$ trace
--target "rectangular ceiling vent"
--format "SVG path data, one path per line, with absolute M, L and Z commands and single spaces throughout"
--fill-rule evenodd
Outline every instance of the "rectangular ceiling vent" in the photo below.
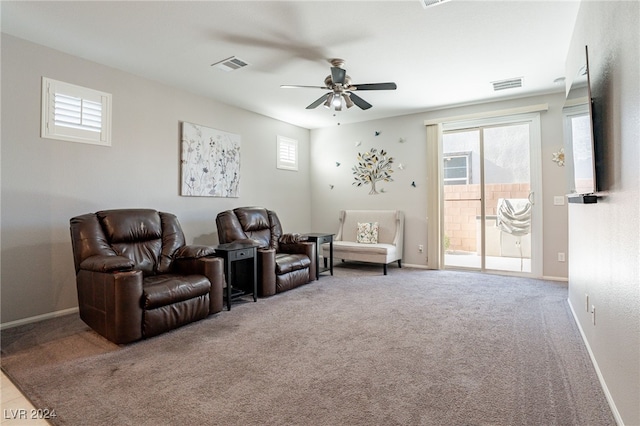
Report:
M 498 91 L 507 89 L 518 88 L 522 87 L 523 81 L 523 77 L 515 78 L 505 80 L 497 81 L 492 82 L 493 87 L 494 91 Z
M 234 56 L 233 56 L 220 61 L 210 65 L 216 68 L 226 72 L 234 71 L 241 68 L 245 67 L 250 64 L 240 59 Z
M 422 5 L 425 9 L 431 6 L 433 6 L 450 1 L 448 0 L 419 0 Z

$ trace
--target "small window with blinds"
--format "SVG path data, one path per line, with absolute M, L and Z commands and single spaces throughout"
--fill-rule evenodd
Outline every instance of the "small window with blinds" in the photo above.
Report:
M 288 138 L 281 136 L 277 136 L 277 168 L 280 169 L 291 170 L 298 171 L 298 141 L 293 139 Z
M 109 146 L 111 145 L 111 94 L 106 93 L 95 90 L 58 81 L 43 77 L 42 84 L 42 120 L 41 137 L 46 138 Z
M 471 171 L 470 159 L 471 153 L 469 152 L 462 153 L 448 153 L 443 154 L 444 162 L 443 172 L 444 172 L 443 180 L 445 185 L 466 185 L 470 183 Z

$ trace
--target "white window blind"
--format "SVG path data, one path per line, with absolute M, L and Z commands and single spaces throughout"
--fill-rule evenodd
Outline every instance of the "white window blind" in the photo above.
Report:
M 288 170 L 298 170 L 298 141 L 281 136 L 277 136 L 277 168 Z
M 54 122 L 56 126 L 63 126 L 95 132 L 100 132 L 102 128 L 102 104 L 84 99 L 70 96 L 59 93 L 54 93 Z
M 42 124 L 41 137 L 47 138 L 111 146 L 110 130 L 111 116 L 111 94 L 46 78 L 43 78 L 42 97 Z

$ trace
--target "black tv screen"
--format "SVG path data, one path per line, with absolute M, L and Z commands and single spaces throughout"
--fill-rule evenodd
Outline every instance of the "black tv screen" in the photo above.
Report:
M 570 172 L 570 185 L 568 197 L 577 197 L 594 195 L 598 191 L 596 167 L 596 150 L 594 132 L 593 100 L 591 93 L 591 83 L 589 74 L 588 51 L 585 46 L 585 54 L 584 63 L 571 83 L 564 110 L 565 122 L 565 160 Z M 591 200 L 586 202 L 595 202 L 595 196 Z

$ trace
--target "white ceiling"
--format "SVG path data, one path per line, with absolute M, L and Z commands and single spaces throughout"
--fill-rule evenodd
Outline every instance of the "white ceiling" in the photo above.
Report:
M 553 83 L 556 78 L 564 76 L 565 61 L 579 5 L 578 1 L 518 1 L 454 0 L 424 9 L 419 0 L 395 1 L 110 1 L 3 1 L 1 5 L 2 32 L 239 107 L 310 129 L 419 112 L 447 106 L 560 91 L 564 90 L 564 84 Z M 364 112 L 356 107 L 337 113 L 321 107 L 309 111 L 304 108 L 326 92 L 319 89 L 281 89 L 282 84 L 321 86 L 329 72 L 329 58 L 342 58 L 354 84 L 396 81 L 398 90 L 357 92 L 374 107 Z M 251 64 L 247 67 L 233 72 L 219 71 L 210 64 L 235 55 Z M 524 87 L 494 92 L 491 82 L 516 77 L 524 77 Z

